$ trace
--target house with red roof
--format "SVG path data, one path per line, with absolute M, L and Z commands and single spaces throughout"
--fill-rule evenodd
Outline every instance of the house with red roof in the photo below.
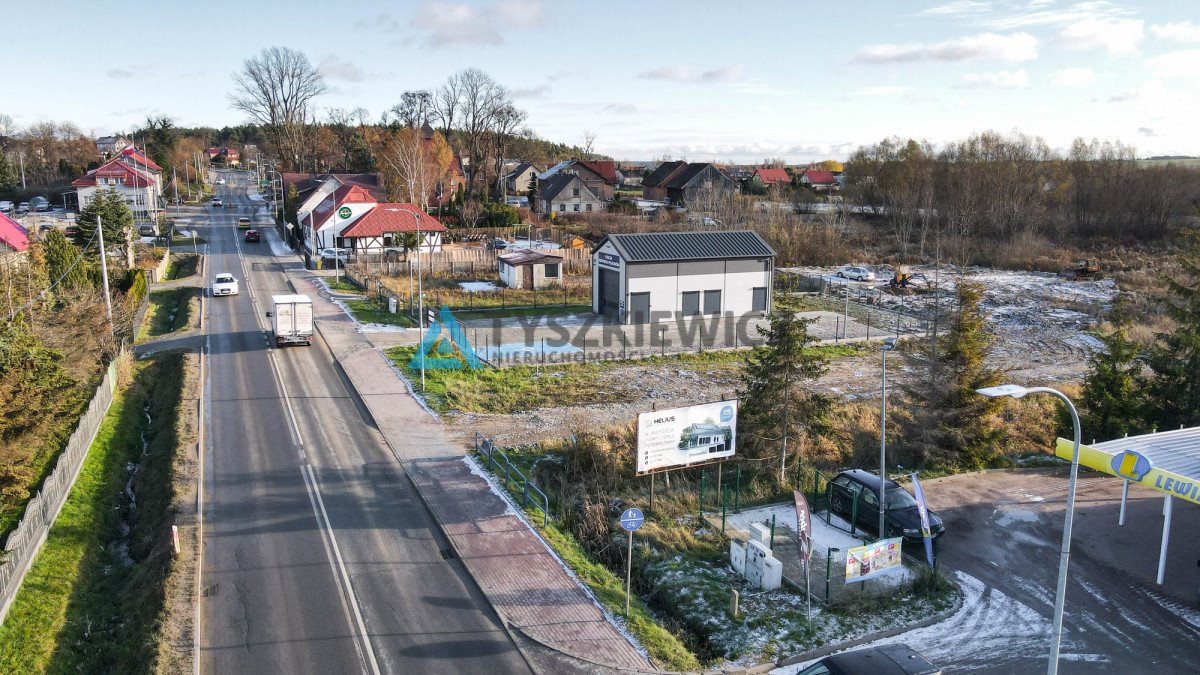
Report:
M 832 192 L 840 189 L 840 185 L 835 175 L 830 171 L 807 169 L 802 172 L 798 180 L 801 185 L 808 187 L 815 192 Z
M 153 174 L 144 172 L 134 167 L 135 160 L 125 161 L 122 156 L 118 156 L 71 183 L 76 191 L 79 208 L 84 209 L 100 190 L 113 190 L 123 195 L 133 214 L 135 219 L 143 220 L 153 219 L 161 210 L 160 196 L 161 188 Z
M 756 168 L 750 178 L 756 187 L 767 188 L 777 186 L 788 187 L 791 183 L 791 177 L 784 168 Z
M 21 224 L 4 213 L 0 213 L 0 253 L 6 254 L 23 252 L 29 249 L 29 233 Z
M 163 169 L 135 147 L 124 148 L 115 158 L 148 177 L 154 182 L 158 195 L 162 194 L 163 183 L 162 176 Z
M 410 203 L 395 203 L 381 202 L 367 189 L 358 185 L 343 185 L 329 194 L 298 224 L 305 233 L 304 238 L 309 260 L 319 258 L 321 249 L 335 247 L 348 249 L 352 255 L 381 254 L 384 249 L 403 246 L 403 234 L 421 232 L 419 245 L 424 252 L 442 251 L 443 235 L 448 229 L 438 219 L 421 211 L 420 207 Z

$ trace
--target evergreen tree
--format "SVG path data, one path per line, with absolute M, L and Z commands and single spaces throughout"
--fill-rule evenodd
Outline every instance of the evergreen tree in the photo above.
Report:
M 983 289 L 977 284 L 960 279 L 957 288 L 957 302 L 948 332 L 933 341 L 926 353 L 914 355 L 932 374 L 917 385 L 903 388 L 916 404 L 903 420 L 900 450 L 918 464 L 930 463 L 981 469 L 1000 453 L 1006 435 L 998 417 L 1004 403 L 999 399 L 989 399 L 975 393 L 977 389 L 1000 384 L 1000 373 L 985 366 L 985 358 L 994 339 L 988 331 L 979 308 Z
M 1152 426 L 1162 430 L 1176 429 L 1181 426 L 1200 426 L 1200 280 L 1200 262 L 1194 254 L 1200 250 L 1193 242 L 1191 254 L 1181 255 L 1179 259 L 1184 271 L 1184 277 L 1167 279 L 1171 301 L 1166 304 L 1167 313 L 1177 322 L 1173 332 L 1156 334 L 1157 342 L 1147 351 L 1147 364 L 1152 372 L 1146 384 L 1147 394 L 1147 417 Z
M 798 318 L 794 301 L 789 296 L 782 296 L 768 317 L 768 327 L 758 329 L 766 344 L 753 349 L 742 375 L 743 387 L 738 393 L 741 401 L 739 437 L 750 445 L 748 456 L 766 458 L 786 451 L 786 455 L 795 455 L 797 445 L 792 445 L 803 431 L 811 439 L 828 432 L 832 402 L 828 397 L 808 390 L 804 385 L 819 378 L 827 369 L 824 357 L 810 349 L 814 341 L 807 329 L 816 319 Z
M 106 248 L 111 247 L 115 250 L 128 245 L 128 236 L 133 224 L 133 215 L 123 196 L 115 190 L 101 190 L 96 192 L 92 199 L 80 212 L 76 222 L 77 232 L 74 238 L 76 245 L 87 246 L 86 253 L 90 256 L 98 256 L 99 242 L 93 240 L 98 220 L 103 223 L 103 232 Z
M 1138 380 L 1141 367 L 1139 346 L 1129 340 L 1123 329 L 1119 329 L 1101 338 L 1105 348 L 1092 354 L 1089 359 L 1089 369 L 1085 376 L 1079 407 L 1082 428 L 1086 437 L 1107 440 L 1116 438 L 1141 430 L 1143 408 Z
M 89 283 L 88 267 L 77 247 L 72 245 L 61 231 L 57 229 L 52 229 L 47 232 L 42 244 L 45 258 L 47 275 L 50 283 L 58 282 L 58 288 L 63 290 L 81 287 Z
M 536 172 L 530 174 L 526 195 L 528 200 L 528 204 L 531 211 L 536 212 L 537 210 L 536 200 L 539 186 L 537 174 Z
M 8 159 L 5 153 L 0 150 L 0 193 L 8 192 L 15 189 L 19 181 L 19 177 L 16 168 Z

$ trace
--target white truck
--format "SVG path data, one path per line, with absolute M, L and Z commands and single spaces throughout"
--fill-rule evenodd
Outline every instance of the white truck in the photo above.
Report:
M 291 295 L 272 295 L 273 309 L 265 314 L 272 320 L 272 329 L 275 346 L 280 347 L 290 344 L 311 345 L 314 326 L 313 317 L 313 307 L 311 299 L 305 295 L 295 294 Z

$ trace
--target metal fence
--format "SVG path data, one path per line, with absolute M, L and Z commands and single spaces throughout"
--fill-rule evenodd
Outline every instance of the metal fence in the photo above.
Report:
M 88 407 L 68 441 L 65 449 L 59 456 L 54 469 L 46 479 L 38 492 L 28 503 L 22 520 L 6 540 L 0 565 L 0 623 L 2 623 L 19 589 L 23 579 L 59 513 L 77 477 L 93 440 L 111 404 L 116 385 L 116 360 L 113 360 Z M 125 353 L 123 348 L 117 359 Z
M 522 506 L 528 509 L 531 499 L 531 489 L 535 498 L 533 502 L 543 513 L 543 528 L 547 527 L 550 516 L 549 497 L 509 459 L 508 455 L 495 445 L 491 440 L 476 431 L 474 440 L 476 453 L 487 458 L 486 468 L 499 478 L 503 478 L 505 489 L 511 492 L 519 487 L 522 498 Z

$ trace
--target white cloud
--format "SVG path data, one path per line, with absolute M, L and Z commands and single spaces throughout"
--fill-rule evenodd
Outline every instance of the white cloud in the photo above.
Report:
M 387 12 L 383 12 L 369 19 L 363 19 L 358 21 L 354 24 L 354 28 L 362 30 L 375 28 L 387 31 L 394 31 L 399 30 L 400 26 L 399 22 L 394 16 Z
M 1028 86 L 1029 82 L 1027 73 L 1023 69 L 1015 71 L 1000 71 L 992 73 L 971 73 L 964 75 L 965 86 L 972 87 L 1007 88 L 1023 88 Z
M 365 72 L 360 68 L 354 64 L 348 61 L 339 59 L 332 55 L 327 55 L 318 63 L 317 68 L 320 73 L 325 77 L 332 80 L 341 80 L 351 82 L 362 82 L 365 78 Z
M 503 38 L 490 21 L 469 5 L 434 2 L 421 5 L 410 21 L 410 26 L 427 33 L 423 44 L 432 47 L 441 47 L 472 44 L 491 45 L 499 45 L 503 43 Z
M 1037 38 L 1027 33 L 1003 34 L 985 33 L 937 43 L 885 44 L 864 47 L 855 56 L 856 61 L 866 63 L 901 63 L 927 60 L 940 61 L 961 61 L 988 58 L 1014 62 L 1028 61 L 1037 58 Z
M 1148 137 L 1157 137 L 1161 134 L 1154 133 L 1156 132 L 1151 128 L 1142 126 L 1137 129 L 1138 133 Z
M 514 99 L 543 98 L 550 90 L 549 85 L 539 85 L 539 86 L 527 88 L 514 88 L 509 91 Z
M 1193 24 L 1189 21 L 1184 21 L 1180 22 L 1172 22 L 1165 24 L 1160 24 L 1151 26 L 1150 31 L 1157 37 L 1161 39 L 1170 40 L 1181 42 L 1200 42 L 1200 25 Z
M 486 8 L 487 13 L 504 25 L 515 28 L 531 28 L 541 26 L 544 22 L 545 17 L 544 4 L 539 0 L 499 0 Z
M 1156 77 L 1163 78 L 1186 77 L 1200 77 L 1200 48 L 1170 52 L 1144 60 L 1144 66 Z
M 116 79 L 131 79 L 136 74 L 131 70 L 127 69 L 115 68 L 107 71 L 106 75 L 111 78 Z
M 1042 9 L 1050 3 L 1031 3 L 1026 7 L 1027 11 L 1002 16 L 981 21 L 981 24 L 998 29 L 1011 29 L 1035 26 L 1068 25 L 1087 20 L 1106 19 L 1113 19 L 1130 15 L 1135 13 L 1105 0 L 1095 0 L 1080 2 L 1063 9 Z
M 709 83 L 733 83 L 745 81 L 744 67 L 740 64 L 727 65 L 709 70 L 701 71 L 689 64 L 665 66 L 644 71 L 638 74 L 639 79 L 663 80 L 684 83 L 694 82 Z
M 1144 21 L 1132 19 L 1085 19 L 1067 26 L 1057 34 L 1057 40 L 1071 48 L 1079 50 L 1104 49 L 1115 55 L 1132 54 L 1137 52 L 1137 46 L 1144 34 Z
M 1051 83 L 1056 86 L 1063 87 L 1074 87 L 1094 83 L 1097 79 L 1096 73 L 1091 68 L 1083 67 L 1071 67 L 1056 71 L 1051 77 Z
M 984 1 L 962 0 L 953 0 L 953 1 L 924 10 L 918 13 L 920 15 L 929 15 L 933 16 L 946 15 L 956 15 L 986 13 L 992 11 L 992 3 Z

